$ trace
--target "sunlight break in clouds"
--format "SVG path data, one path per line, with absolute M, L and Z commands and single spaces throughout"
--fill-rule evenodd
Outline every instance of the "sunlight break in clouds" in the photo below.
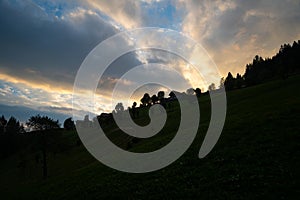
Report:
M 272 56 L 277 52 L 281 44 L 285 43 L 289 43 L 299 39 L 300 25 L 300 16 L 299 12 L 300 8 L 300 2 L 291 0 L 275 0 L 253 1 L 232 0 L 214 1 L 205 0 L 203 1 L 180 1 L 176 2 L 178 9 L 184 9 L 188 11 L 183 20 L 183 31 L 189 34 L 198 41 L 203 44 L 220 68 L 225 77 L 228 71 L 235 73 L 244 73 L 244 67 L 247 63 L 251 62 L 254 56 L 258 54 L 264 57 Z

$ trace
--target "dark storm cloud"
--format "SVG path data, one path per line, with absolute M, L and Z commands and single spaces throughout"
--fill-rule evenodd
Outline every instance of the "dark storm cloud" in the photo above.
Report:
M 5 0 L 0 2 L 0 25 L 1 29 L 0 36 L 0 68 L 1 72 L 16 77 L 23 78 L 27 80 L 34 80 L 37 82 L 44 82 L 66 84 L 72 84 L 77 70 L 85 57 L 97 44 L 115 33 L 116 29 L 110 24 L 101 19 L 97 14 L 89 10 L 79 9 L 66 11 L 60 18 L 46 12 L 40 7 L 29 1 L 17 1 L 17 3 Z

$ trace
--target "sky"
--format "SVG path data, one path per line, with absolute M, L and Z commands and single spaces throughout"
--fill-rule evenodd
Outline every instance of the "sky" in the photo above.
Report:
M 72 116 L 72 106 L 73 86 L 77 72 L 87 55 L 100 43 L 118 33 L 144 27 L 157 27 L 175 30 L 182 33 L 202 45 L 218 68 L 221 76 L 226 76 L 228 72 L 243 74 L 247 63 L 251 62 L 254 56 L 270 57 L 276 53 L 282 44 L 289 43 L 300 39 L 300 0 L 254 0 L 250 1 L 238 0 L 139 0 L 72 0 L 68 1 L 58 0 L 0 0 L 0 105 L 5 106 L 21 106 L 43 112 L 54 113 L 54 118 L 59 115 Z M 81 107 L 74 107 L 79 111 L 83 110 L 99 114 L 103 112 L 110 112 L 113 108 L 111 101 L 111 91 L 124 73 L 133 67 L 147 63 L 162 63 L 167 66 L 176 66 L 193 87 L 199 87 L 205 91 L 206 87 L 201 81 L 191 78 L 192 72 L 187 70 L 190 66 L 183 59 L 169 53 L 157 51 L 146 50 L 133 52 L 122 56 L 113 62 L 105 73 L 105 77 L 99 82 L 101 88 L 96 95 L 98 100 L 96 106 L 88 105 Z M 146 90 L 152 94 L 160 90 L 169 90 L 161 85 L 152 85 L 140 88 L 132 97 L 138 99 Z M 167 68 L 161 68 L 161 73 L 152 73 L 151 69 L 147 73 L 156 78 L 169 78 L 171 82 L 176 76 L 162 76 L 162 73 L 168 73 Z M 184 91 L 183 85 L 175 85 L 178 90 Z M 130 80 L 123 80 L 123 85 L 130 84 Z M 158 37 L 153 39 L 159 42 Z

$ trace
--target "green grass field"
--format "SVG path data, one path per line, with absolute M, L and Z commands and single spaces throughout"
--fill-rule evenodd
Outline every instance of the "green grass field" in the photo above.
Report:
M 42 180 L 42 166 L 36 163 L 35 156 L 37 152 L 26 149 L 0 162 L 0 185 L 1 199 L 97 199 L 111 198 L 134 199 L 262 199 L 298 199 L 300 195 L 300 159 L 300 129 L 299 125 L 300 101 L 300 76 L 294 76 L 284 81 L 279 80 L 227 93 L 228 109 L 224 130 L 217 144 L 211 153 L 203 159 L 198 159 L 198 153 L 209 124 L 210 114 L 210 101 L 209 96 L 200 97 L 199 102 L 201 109 L 201 120 L 198 134 L 188 151 L 174 163 L 167 167 L 158 171 L 144 174 L 130 174 L 121 172 L 108 168 L 96 160 L 81 146 L 75 145 L 78 138 L 77 133 L 70 131 L 62 131 L 61 143 L 67 146 L 64 151 L 56 154 L 50 153 L 48 158 L 49 176 L 47 180 Z M 180 119 L 180 113 L 178 105 L 174 104 L 169 110 L 167 123 L 164 129 L 156 136 L 150 139 L 145 139 L 132 143 L 129 151 L 140 152 L 152 151 L 161 147 L 168 143 L 176 133 L 178 123 Z M 128 142 L 131 138 L 125 135 L 112 124 L 105 128 L 109 137 L 121 147 L 128 148 Z M 145 111 L 141 111 L 140 118 L 135 121 L 139 124 L 146 124 L 149 120 Z M 23 160 L 23 166 L 19 166 Z

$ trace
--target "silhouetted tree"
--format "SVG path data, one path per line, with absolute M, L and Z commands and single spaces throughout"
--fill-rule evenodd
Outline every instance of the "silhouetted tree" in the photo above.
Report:
M 267 58 L 263 59 L 261 56 L 257 55 L 253 58 L 252 63 L 247 64 L 244 75 L 237 74 L 235 79 L 229 71 L 228 75 L 225 80 L 221 78 L 221 82 L 219 88 L 221 88 L 225 85 L 226 90 L 231 90 L 236 88 L 240 88 L 244 86 L 250 86 L 258 84 L 276 78 L 280 78 L 284 79 L 288 78 L 290 74 L 300 73 L 300 40 L 294 41 L 292 45 L 288 44 L 283 44 L 280 48 L 278 53 L 271 58 Z
M 4 134 L 5 131 L 5 127 L 7 123 L 7 121 L 3 115 L 2 115 L 0 119 L 0 134 Z
M 21 124 L 19 129 L 19 133 L 23 134 L 26 133 L 25 128 L 23 124 Z
M 163 100 L 165 97 L 165 92 L 163 91 L 159 91 L 157 96 L 158 96 L 159 101 Z
M 215 84 L 213 83 L 211 83 L 208 88 L 209 91 L 213 91 L 216 90 Z
M 171 91 L 169 94 L 169 97 L 172 99 L 176 98 L 176 96 L 174 92 L 175 91 Z
M 137 104 L 136 102 L 133 102 L 132 108 L 136 108 Z
M 13 117 L 11 117 L 8 121 L 6 125 L 6 129 L 5 127 L 6 131 L 4 131 L 8 134 L 12 135 L 13 134 L 18 134 L 20 130 L 20 125 L 19 121 L 15 120 L 17 119 Z
M 158 102 L 159 98 L 155 95 L 154 94 L 151 98 L 152 103 L 155 104 Z
M 74 130 L 75 128 L 75 124 L 73 120 L 72 121 L 72 117 L 68 118 L 64 121 L 63 127 L 64 125 L 64 129 L 69 130 Z
M 194 95 L 195 91 L 193 88 L 190 88 L 186 90 L 186 94 L 189 95 Z
M 237 74 L 235 82 L 235 85 L 237 89 L 239 89 L 243 86 L 244 82 L 243 78 L 242 77 L 238 72 Z
M 197 97 L 200 97 L 201 95 L 201 89 L 200 88 L 196 88 L 194 91 Z
M 147 106 L 151 105 L 151 99 L 149 94 L 147 93 L 146 92 L 141 100 L 140 100 L 143 106 Z
M 246 71 L 244 75 L 245 80 L 248 86 L 249 85 L 254 85 L 259 83 L 263 81 L 265 78 L 263 74 L 260 72 L 265 71 L 262 73 L 267 74 L 269 74 L 268 73 L 264 67 L 264 62 L 263 58 L 257 55 L 256 55 L 253 60 L 251 64 L 247 64 L 246 67 Z
M 44 116 L 37 115 L 29 118 L 28 122 L 26 123 L 28 127 L 32 128 L 31 129 L 36 131 L 42 135 L 40 143 L 43 159 L 43 176 L 46 180 L 48 174 L 47 159 L 47 150 L 48 142 L 46 138 L 47 131 L 49 130 L 58 129 L 60 126 L 58 120 L 56 121 L 46 116 Z
M 117 113 L 119 113 L 124 111 L 124 107 L 122 103 L 118 103 L 115 107 L 116 114 Z
M 139 115 L 137 108 L 136 109 L 137 103 L 135 102 L 133 102 L 132 109 L 131 108 L 133 117 L 134 118 L 138 117 L 138 113 Z
M 226 78 L 224 83 L 225 87 L 226 90 L 230 90 L 234 89 L 235 83 L 235 79 L 229 71 L 227 78 L 226 76 Z
M 220 81 L 219 89 L 221 89 L 225 87 L 224 85 L 225 81 L 224 77 L 222 77 Z
M 21 146 L 20 136 L 21 128 L 20 123 L 16 118 L 12 117 L 7 121 L 3 115 L 0 119 L 0 129 L 1 133 L 0 144 L 0 155 L 3 156 L 7 156 L 17 151 Z
M 35 116 L 31 116 L 27 122 L 26 123 L 27 126 L 33 130 L 40 131 L 54 129 L 56 129 L 60 127 L 59 122 L 57 119 L 56 121 L 52 119 L 47 116 L 43 116 L 37 115 Z

